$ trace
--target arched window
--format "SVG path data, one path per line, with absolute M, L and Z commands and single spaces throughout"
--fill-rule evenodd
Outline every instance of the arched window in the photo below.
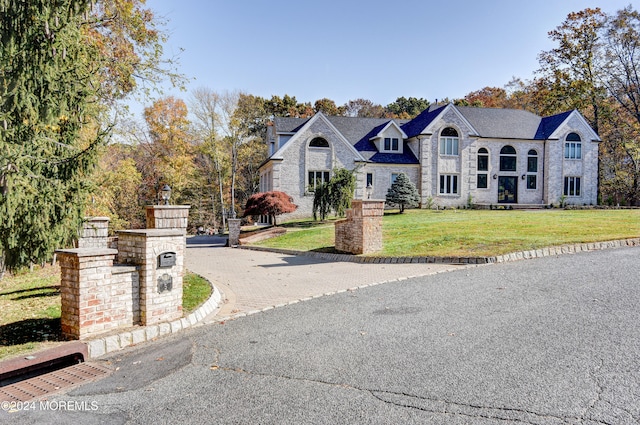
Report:
M 477 179 L 477 188 L 488 188 L 488 175 L 489 159 L 488 150 L 485 148 L 481 148 L 478 150 L 477 161 L 477 172 L 478 170 Z
M 309 147 L 330 148 L 329 144 L 326 139 L 325 139 L 321 137 L 316 137 L 309 142 Z
M 500 152 L 500 171 L 517 171 L 517 161 L 516 150 L 511 146 L 507 145 L 502 148 Z
M 456 156 L 458 155 L 459 139 L 458 132 L 454 128 L 448 127 L 443 129 L 440 136 L 440 155 L 451 155 Z
M 566 138 L 565 149 L 565 153 L 564 155 L 565 159 L 581 159 L 581 140 L 580 136 L 576 133 L 569 133 Z
M 536 150 L 532 149 L 528 151 L 527 166 L 527 178 L 526 176 L 527 182 L 527 188 L 532 190 L 537 189 L 537 182 L 538 160 L 538 154 Z

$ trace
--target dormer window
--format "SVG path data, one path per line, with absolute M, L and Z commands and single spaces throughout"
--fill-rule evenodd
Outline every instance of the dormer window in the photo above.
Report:
M 384 150 L 387 151 L 399 151 L 399 139 L 397 138 L 384 138 Z
M 327 140 L 321 137 L 316 137 L 309 142 L 309 147 L 324 148 L 330 148 L 329 144 Z

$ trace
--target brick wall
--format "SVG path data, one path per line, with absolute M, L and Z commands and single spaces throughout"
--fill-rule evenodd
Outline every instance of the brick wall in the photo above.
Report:
M 189 206 L 179 205 L 153 205 L 151 206 L 146 206 L 146 225 L 147 229 L 187 229 L 188 221 Z
M 61 322 L 63 335 L 69 339 L 83 339 L 118 328 L 152 324 L 169 321 L 182 317 L 182 297 L 188 206 L 162 206 L 158 208 L 147 209 L 149 224 L 157 227 L 149 229 L 124 231 L 119 232 L 118 250 L 107 248 L 108 219 L 101 218 L 88 221 L 78 242 L 79 248 L 56 251 L 61 267 L 61 287 L 62 303 Z M 173 259 L 160 261 L 160 257 Z
M 384 210 L 384 202 L 377 200 L 352 200 L 352 208 L 347 211 L 347 218 L 339 221 L 335 223 L 335 246 L 337 251 L 348 252 L 354 254 L 362 254 L 376 252 L 382 250 L 382 218 Z
M 79 238 L 77 242 L 77 248 L 103 248 L 107 247 L 109 217 L 94 217 L 86 219 L 83 223 L 83 227 Z
M 136 265 L 139 269 L 139 284 L 140 322 L 143 326 L 175 319 L 182 316 L 182 291 L 184 271 L 184 256 L 186 247 L 184 241 L 185 236 L 183 230 L 165 229 L 142 229 L 140 230 L 130 230 L 118 232 L 118 262 L 122 264 Z M 169 267 L 159 267 L 159 256 L 164 253 L 175 253 L 176 265 Z M 165 290 L 159 280 L 165 280 L 171 278 L 171 290 Z
M 93 335 L 109 331 L 115 328 L 133 326 L 140 309 L 135 304 L 134 289 L 137 285 L 137 271 L 133 268 L 114 267 L 113 263 L 117 253 L 114 249 L 94 249 L 79 249 L 61 250 L 57 252 L 61 269 L 61 324 L 63 336 L 70 339 L 80 339 Z

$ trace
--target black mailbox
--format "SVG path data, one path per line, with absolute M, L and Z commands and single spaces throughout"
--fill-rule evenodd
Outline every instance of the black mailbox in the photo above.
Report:
M 165 268 L 175 266 L 176 262 L 176 253 L 174 252 L 167 252 L 160 254 L 158 257 L 158 268 Z

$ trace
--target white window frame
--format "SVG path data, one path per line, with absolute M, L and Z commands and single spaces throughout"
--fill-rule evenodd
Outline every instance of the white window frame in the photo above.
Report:
M 390 152 L 399 152 L 400 150 L 400 143 L 399 138 L 393 137 L 385 137 L 383 140 L 383 151 Z M 387 145 L 387 140 L 388 142 L 388 148 Z
M 529 190 L 533 191 L 538 189 L 537 182 L 537 178 L 539 166 L 538 152 L 534 149 L 530 149 L 527 155 L 527 170 L 525 186 L 525 190 Z M 535 171 L 530 171 L 529 162 L 531 158 L 535 158 L 536 162 Z M 529 181 L 533 181 L 534 184 L 532 188 L 529 187 Z M 535 155 L 532 154 L 534 151 Z
M 440 137 L 440 155 L 445 156 L 459 156 L 459 137 L 452 137 L 446 136 L 448 137 Z
M 477 153 L 476 164 L 477 173 L 476 182 L 476 188 L 483 190 L 489 189 L 490 184 L 489 183 L 489 167 L 490 161 L 489 152 L 487 148 L 481 147 Z M 486 157 L 486 169 L 482 170 L 480 168 L 480 157 Z M 486 180 L 486 186 L 482 187 L 478 185 L 480 176 L 484 176 Z M 480 149 L 484 149 L 484 151 L 480 153 Z
M 307 179 L 312 180 L 307 182 L 306 189 L 306 193 L 311 193 L 315 192 L 317 179 L 316 175 L 320 173 L 320 179 L 322 183 L 328 182 L 331 177 L 330 170 L 308 170 L 307 175 Z M 309 179 L 309 173 L 314 173 L 313 179 Z M 325 181 L 326 172 L 329 178 Z
M 574 160 L 582 160 L 582 151 L 581 147 L 582 143 L 577 141 L 571 141 L 569 142 L 565 142 L 564 157 L 565 159 Z

